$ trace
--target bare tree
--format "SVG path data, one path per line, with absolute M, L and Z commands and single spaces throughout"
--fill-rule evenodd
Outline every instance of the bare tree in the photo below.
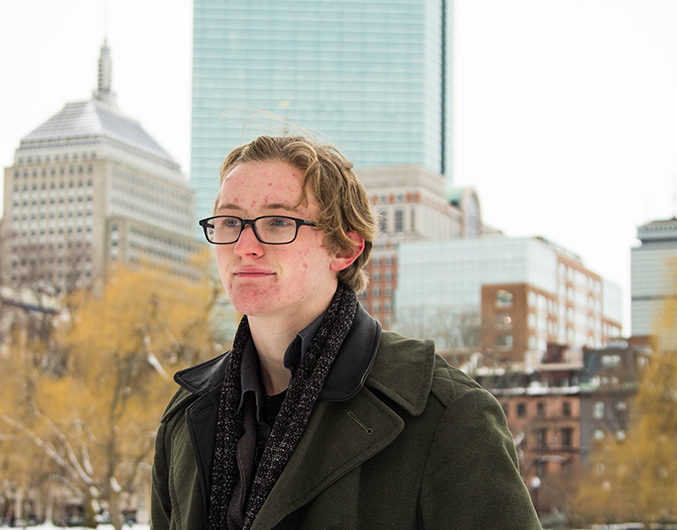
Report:
M 436 351 L 453 364 L 459 365 L 465 362 L 473 352 L 478 351 L 480 342 L 480 314 L 472 311 L 455 312 L 442 308 L 431 310 L 424 307 L 409 311 L 406 315 L 397 315 L 397 321 L 394 327 L 397 331 L 409 336 L 417 338 L 434 338 L 436 345 Z

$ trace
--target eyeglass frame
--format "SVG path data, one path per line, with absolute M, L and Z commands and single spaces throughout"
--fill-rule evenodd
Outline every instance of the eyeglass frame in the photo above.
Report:
M 237 216 L 229 215 L 218 215 L 199 220 L 198 223 L 203 229 L 205 237 L 210 244 L 219 245 L 225 245 L 234 244 L 238 242 L 246 226 L 250 225 L 256 238 L 260 243 L 268 245 L 283 245 L 293 243 L 297 237 L 300 226 L 311 226 L 316 227 L 317 223 L 303 219 L 282 215 L 266 215 L 251 219 L 244 219 Z M 281 243 L 272 243 L 263 241 L 257 232 L 255 224 L 258 220 L 267 218 L 281 218 L 291 220 L 295 222 L 295 230 L 294 237 L 289 241 Z M 221 218 L 228 218 L 237 219 L 240 223 L 240 230 L 236 239 L 230 242 L 215 242 L 210 239 L 208 233 L 208 228 L 214 228 L 214 226 L 208 226 L 210 221 Z

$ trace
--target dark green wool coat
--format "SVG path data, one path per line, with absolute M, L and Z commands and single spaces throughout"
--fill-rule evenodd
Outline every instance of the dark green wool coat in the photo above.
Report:
M 495 399 L 472 380 L 434 354 L 433 341 L 410 340 L 389 332 L 381 333 L 377 353 L 363 387 L 349 401 L 318 400 L 301 441 L 252 525 L 255 530 L 272 529 L 503 529 L 525 530 L 541 528 L 527 491 L 519 475 L 514 445 L 501 407 Z M 194 432 L 192 443 L 185 411 L 197 396 L 181 388 L 166 410 L 157 437 L 152 489 L 152 529 L 206 529 L 205 476 L 211 476 L 210 460 L 196 456 L 193 446 L 201 436 L 213 436 L 213 432 Z M 215 417 L 218 387 L 208 405 L 192 412 L 197 417 Z

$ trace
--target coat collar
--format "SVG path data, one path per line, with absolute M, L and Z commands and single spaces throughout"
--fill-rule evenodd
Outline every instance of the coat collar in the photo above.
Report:
M 378 348 L 381 331 L 381 327 L 378 321 L 373 319 L 359 303 L 358 308 L 351 328 L 347 337 L 337 354 L 335 358 L 319 398 L 334 401 L 345 401 L 357 394 L 363 386 L 374 362 Z M 230 351 L 215 358 L 193 367 L 177 372 L 174 378 L 179 385 L 193 394 L 203 395 L 220 386 L 223 381 Z
M 412 415 L 420 415 L 426 404 L 432 383 L 434 364 L 434 341 L 409 339 L 391 332 L 381 332 L 380 324 L 368 314 L 360 304 L 351 331 L 337 355 L 320 397 L 332 401 L 345 401 L 355 396 L 364 385 L 379 392 Z M 167 408 L 163 417 L 169 417 L 175 411 L 196 398 L 214 391 L 223 382 L 229 351 L 206 362 L 176 373 L 174 380 L 189 393 L 179 393 Z M 378 351 L 386 349 L 388 355 L 377 355 Z
M 256 518 L 251 530 L 273 528 L 288 515 L 309 502 L 337 480 L 380 452 L 394 441 L 404 428 L 403 409 L 406 413 L 418 416 L 423 413 L 431 390 L 435 359 L 433 342 L 407 339 L 393 333 L 383 332 L 380 338 L 379 350 L 363 391 L 348 402 L 319 401 L 296 449 Z M 383 400 L 383 395 L 391 401 Z M 393 403 L 401 408 L 393 408 Z
M 391 332 L 382 332 L 379 350 L 388 353 L 377 355 L 365 385 L 376 390 L 401 407 L 411 415 L 418 416 L 423 413 L 432 387 L 435 359 L 434 343 L 431 339 L 423 340 L 410 339 Z

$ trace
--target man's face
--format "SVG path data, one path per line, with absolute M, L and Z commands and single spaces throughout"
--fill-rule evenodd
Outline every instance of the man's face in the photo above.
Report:
M 216 245 L 215 250 L 221 281 L 237 311 L 248 316 L 279 316 L 295 322 L 304 323 L 317 316 L 325 309 L 337 286 L 337 273 L 331 268 L 335 258 L 325 249 L 323 233 L 309 226 L 299 226 L 297 237 L 292 243 L 281 245 L 267 245 L 257 240 L 252 228 L 249 224 L 242 232 L 238 241 L 229 245 Z M 309 203 L 294 207 L 301 195 L 303 172 L 297 168 L 281 161 L 243 163 L 234 167 L 222 182 L 214 215 L 231 215 L 246 219 L 267 215 L 283 215 L 318 222 L 319 209 L 311 192 L 307 193 Z

